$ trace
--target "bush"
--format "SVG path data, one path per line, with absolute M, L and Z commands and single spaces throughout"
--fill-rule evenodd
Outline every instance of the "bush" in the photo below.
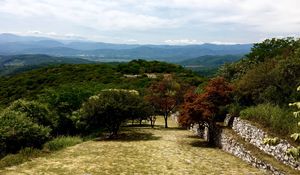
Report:
M 240 114 L 241 118 L 246 119 L 259 123 L 263 126 L 269 128 L 274 132 L 281 135 L 285 135 L 293 133 L 297 131 L 297 120 L 294 116 L 293 118 L 292 112 L 271 104 L 260 104 L 260 105 L 252 107 L 247 108 L 241 111 Z
M 55 139 L 48 142 L 44 145 L 44 149 L 46 149 L 50 151 L 55 151 L 60 150 L 64 148 L 78 144 L 84 141 L 79 137 L 63 136 L 61 136 L 56 138 Z
M 6 167 L 17 165 L 36 157 L 40 156 L 42 154 L 40 150 L 33 148 L 30 147 L 20 150 L 18 154 L 10 154 L 6 156 L 0 160 L 0 169 Z
M 5 110 L 7 110 L 19 112 L 26 114 L 27 117 L 31 118 L 34 122 L 44 126 L 48 126 L 52 128 L 53 129 L 57 127 L 57 122 L 58 118 L 51 112 L 46 104 L 40 103 L 36 101 L 16 100 Z
M 42 126 L 35 123 L 23 113 L 14 111 L 6 111 L 0 114 L 0 150 L 0 155 L 4 155 L 8 153 L 15 153 L 22 148 L 29 147 L 41 147 L 49 138 L 51 129 L 47 127 Z

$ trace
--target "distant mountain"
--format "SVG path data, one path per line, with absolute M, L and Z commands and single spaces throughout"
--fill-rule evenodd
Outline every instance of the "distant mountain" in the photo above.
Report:
M 179 62 L 177 63 L 188 69 L 190 69 L 204 76 L 210 76 L 215 74 L 219 68 L 221 66 L 225 64 L 226 63 L 231 63 L 239 60 L 243 58 L 244 55 L 205 55 L 207 56 L 203 56 L 195 58 L 189 59 Z
M 60 57 L 56 57 L 45 55 L 13 55 L 11 56 L 0 56 L 0 75 L 9 75 L 14 74 L 25 71 L 42 67 L 45 67 L 50 65 L 67 64 L 85 64 L 96 63 L 85 59 L 77 58 Z
M 212 44 L 192 45 L 179 46 L 169 45 L 141 45 L 117 44 L 83 41 L 62 41 L 41 37 L 20 36 L 9 34 L 0 34 L 0 54 L 3 55 L 30 54 L 45 54 L 55 56 L 62 56 L 86 58 L 94 60 L 111 59 L 123 59 L 128 60 L 142 58 L 140 59 L 155 60 L 161 60 L 171 62 L 177 62 L 196 57 L 207 55 L 235 55 L 239 54 L 242 55 L 249 52 L 252 44 L 221 45 Z
M 47 40 L 50 38 L 42 37 L 26 36 L 21 36 L 8 33 L 4 33 L 0 34 L 0 43 L 18 42 L 31 42 L 36 41 Z
M 244 55 L 205 55 L 207 56 L 203 56 L 195 58 L 189 59 L 179 62 L 179 64 L 184 66 L 205 67 L 218 67 L 226 63 L 229 63 L 237 61 L 241 59 Z

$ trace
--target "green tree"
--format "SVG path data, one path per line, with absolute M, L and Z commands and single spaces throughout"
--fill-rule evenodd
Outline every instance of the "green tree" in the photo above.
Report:
M 20 99 L 13 102 L 9 107 L 4 110 L 7 111 L 13 111 L 20 112 L 30 119 L 34 122 L 40 125 L 47 126 L 53 129 L 55 129 L 57 126 L 58 117 L 54 114 L 56 113 L 51 112 L 47 104 L 38 102 L 39 101 L 28 101 Z
M 142 117 L 145 113 L 141 112 L 138 106 L 143 103 L 143 99 L 139 95 L 137 91 L 133 90 L 110 89 L 112 90 L 107 90 L 103 91 L 97 95 L 90 97 L 82 106 L 80 110 L 76 113 L 74 115 L 76 122 L 77 127 L 82 129 L 86 131 L 89 131 L 101 128 L 106 128 L 109 132 L 109 137 L 115 137 L 117 134 L 122 123 L 123 123 L 132 118 L 133 114 L 137 119 L 137 116 Z

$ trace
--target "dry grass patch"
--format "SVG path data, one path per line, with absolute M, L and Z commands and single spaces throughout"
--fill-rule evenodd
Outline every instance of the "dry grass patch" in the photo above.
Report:
M 36 159 L 18 166 L 1 171 L 0 174 L 28 174 L 32 175 L 39 174 L 70 174 L 74 175 L 119 174 L 264 174 L 260 170 L 256 169 L 236 158 L 218 149 L 213 148 L 209 148 L 202 144 L 194 144 L 201 143 L 198 138 L 192 137 L 192 133 L 188 131 L 173 128 L 165 129 L 160 126 L 154 129 L 143 127 L 126 127 L 122 133 L 124 137 L 128 139 L 112 140 L 89 141 L 63 150 L 49 156 Z M 174 122 L 170 122 L 170 126 L 177 126 Z M 160 120 L 157 123 L 162 124 Z

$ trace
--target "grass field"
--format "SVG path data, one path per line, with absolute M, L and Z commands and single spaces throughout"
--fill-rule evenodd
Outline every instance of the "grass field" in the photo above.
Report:
M 207 147 L 205 143 L 196 137 L 189 131 L 176 128 L 176 124 L 170 120 L 171 127 L 167 129 L 162 128 L 163 123 L 160 119 L 156 128 L 152 129 L 148 127 L 123 127 L 119 139 L 111 141 L 105 140 L 100 140 L 88 141 L 62 150 L 45 157 L 37 158 L 18 166 L 11 167 L 4 170 L 0 170 L 0 175 L 15 175 L 22 174 L 26 175 L 67 174 L 77 175 L 118 174 L 154 174 L 193 174 L 197 175 L 202 174 L 246 174 L 264 174 L 264 172 L 254 168 L 238 159 L 218 149 Z

